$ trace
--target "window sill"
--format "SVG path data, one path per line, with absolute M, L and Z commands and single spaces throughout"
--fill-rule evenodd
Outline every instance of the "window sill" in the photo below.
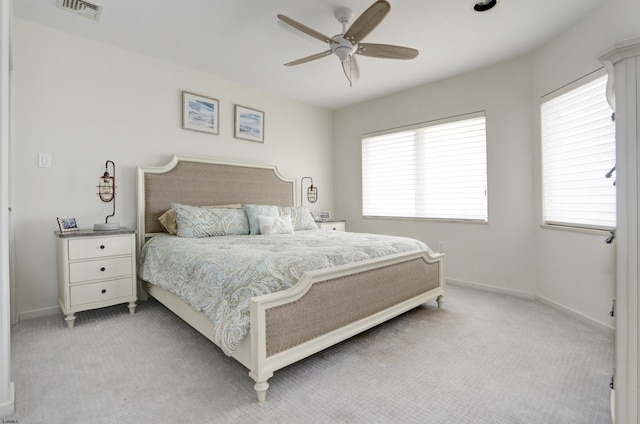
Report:
M 586 234 L 590 234 L 602 236 L 609 236 L 612 230 L 604 229 L 597 229 L 577 227 L 558 225 L 545 224 L 541 224 L 540 227 L 544 229 L 558 230 L 563 231 L 574 232 Z
M 458 223 L 479 224 L 488 225 L 490 222 L 483 220 L 459 219 L 447 218 L 432 218 L 410 217 L 397 217 L 375 216 L 362 216 L 362 219 L 369 220 L 380 220 L 403 221 L 419 221 L 417 222 L 426 221 L 432 222 L 453 223 Z

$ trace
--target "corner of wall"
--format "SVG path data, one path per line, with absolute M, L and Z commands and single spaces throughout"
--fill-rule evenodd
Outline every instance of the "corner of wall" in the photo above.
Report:
M 9 396 L 8 400 L 0 404 L 0 419 L 7 418 L 15 413 L 15 395 L 14 386 L 13 382 L 9 382 L 9 386 L 8 390 Z M 8 422 L 3 420 L 2 422 Z

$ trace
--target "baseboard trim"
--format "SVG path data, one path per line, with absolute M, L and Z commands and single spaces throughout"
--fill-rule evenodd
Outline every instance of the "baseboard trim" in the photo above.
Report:
M 561 304 L 546 297 L 538 295 L 534 298 L 538 301 L 546 305 L 562 311 L 584 322 L 588 323 L 592 325 L 608 331 L 615 332 L 614 327 L 587 316 L 566 306 Z
M 58 305 L 54 307 L 50 307 L 36 310 L 21 312 L 17 313 L 17 321 L 19 322 L 23 320 L 27 320 L 37 318 L 54 315 L 63 313 Z
M 490 292 L 498 293 L 523 298 L 530 299 L 534 300 L 536 296 L 534 293 L 527 292 L 505 288 L 492 286 L 476 283 L 460 280 L 450 279 L 446 279 L 447 284 L 462 286 Z
M 13 382 L 9 382 L 9 400 L 3 403 L 0 403 L 0 420 L 11 416 L 15 414 L 15 395 L 14 386 Z M 10 422 L 4 420 L 1 422 Z
M 605 330 L 614 332 L 615 330 L 613 326 L 601 322 L 585 315 L 557 302 L 543 296 L 532 293 L 510 289 L 491 286 L 454 279 L 447 279 L 447 284 L 462 286 L 490 292 L 504 294 L 527 299 L 535 300 L 553 308 L 561 311 L 591 325 Z

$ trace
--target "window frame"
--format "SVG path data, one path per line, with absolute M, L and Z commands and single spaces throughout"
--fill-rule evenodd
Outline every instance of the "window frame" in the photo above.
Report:
M 544 228 L 578 232 L 596 234 L 600 234 L 607 233 L 615 228 L 615 221 L 612 226 L 608 225 L 600 225 L 575 222 L 580 219 L 571 218 L 574 222 L 568 222 L 552 219 L 548 219 L 545 167 L 547 166 L 545 160 L 544 119 L 543 108 L 544 104 L 570 93 L 575 90 L 579 89 L 600 79 L 608 77 L 606 70 L 601 68 L 541 97 L 539 102 L 540 130 L 539 146 L 540 150 L 540 190 L 541 212 L 541 222 L 540 226 Z M 605 175 L 608 169 L 602 169 L 602 179 L 603 183 L 614 185 L 615 177 L 606 180 Z M 615 165 L 615 124 L 612 123 L 613 127 L 613 165 Z M 604 100 L 606 103 L 606 80 L 604 86 Z M 609 107 L 609 118 L 613 112 Z
M 433 221 L 456 222 L 488 224 L 489 220 L 488 158 L 487 122 L 486 111 L 482 110 L 419 123 L 372 132 L 366 133 L 362 135 L 361 144 L 361 163 L 362 167 L 361 172 L 361 183 L 362 219 L 409 220 L 415 220 L 419 221 L 424 220 Z M 478 119 L 483 118 L 483 149 L 482 154 L 484 158 L 484 175 L 483 179 L 484 191 L 483 218 L 477 218 L 454 217 L 420 216 L 386 215 L 376 213 L 365 213 L 366 193 L 365 186 L 366 182 L 365 173 L 365 144 L 367 139 L 393 134 L 400 134 L 406 132 L 415 132 L 432 127 L 470 120 Z M 412 193 L 416 198 L 415 193 L 420 191 L 418 187 L 422 182 L 418 177 L 412 180 L 415 185 L 414 189 Z M 420 145 L 413 153 L 413 158 L 416 162 L 420 155 L 417 151 L 424 147 Z M 416 136 L 413 140 L 414 146 L 418 143 L 420 136 Z M 416 203 L 426 200 L 426 196 L 421 199 L 415 198 Z M 416 169 L 415 174 L 419 174 L 424 171 Z M 422 208 L 416 208 L 416 215 L 418 210 Z

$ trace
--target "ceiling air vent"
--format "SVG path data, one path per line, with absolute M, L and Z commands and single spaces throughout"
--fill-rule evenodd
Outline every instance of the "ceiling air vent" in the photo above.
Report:
M 62 9 L 94 20 L 98 21 L 103 8 L 103 6 L 97 3 L 93 3 L 83 0 L 56 0 L 57 6 Z

